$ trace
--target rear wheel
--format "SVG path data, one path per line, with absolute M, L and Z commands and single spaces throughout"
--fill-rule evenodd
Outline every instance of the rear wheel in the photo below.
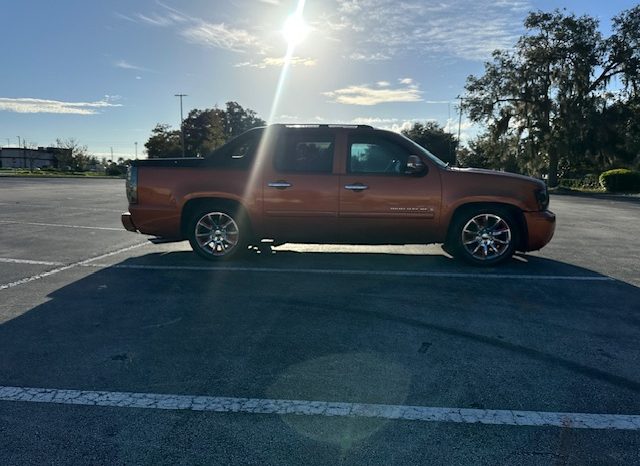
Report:
M 211 207 L 197 211 L 191 218 L 188 225 L 188 237 L 192 248 L 197 255 L 209 260 L 227 260 L 236 255 L 241 251 L 246 250 L 249 238 L 248 223 L 240 211 Z
M 492 266 L 507 260 L 513 256 L 519 237 L 518 225 L 511 213 L 506 209 L 495 207 L 467 211 L 456 218 L 446 248 L 454 257 L 462 259 L 475 265 L 484 266 Z

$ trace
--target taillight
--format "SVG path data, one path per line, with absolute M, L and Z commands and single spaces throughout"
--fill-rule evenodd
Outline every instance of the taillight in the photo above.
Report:
M 137 183 L 138 185 L 137 166 L 130 165 L 127 170 L 126 183 L 126 192 L 127 198 L 130 204 L 134 204 L 137 203 Z

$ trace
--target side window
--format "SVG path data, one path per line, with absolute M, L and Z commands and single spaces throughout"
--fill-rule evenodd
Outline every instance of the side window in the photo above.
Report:
M 248 168 L 254 156 L 261 133 L 255 132 L 241 136 L 218 148 L 208 155 L 206 157 L 211 165 L 222 168 L 235 168 L 239 169 Z
M 406 149 L 399 145 L 381 138 L 354 139 L 350 139 L 349 152 L 348 169 L 349 173 L 372 174 L 379 174 L 402 175 L 405 171 L 409 154 Z
M 275 167 L 278 171 L 285 172 L 331 173 L 333 165 L 334 141 L 334 136 L 329 134 L 325 135 L 303 134 L 292 134 L 286 137 L 284 144 L 280 145 L 275 158 Z

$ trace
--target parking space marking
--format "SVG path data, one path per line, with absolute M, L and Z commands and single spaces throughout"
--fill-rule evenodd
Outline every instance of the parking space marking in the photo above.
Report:
M 368 418 L 409 421 L 518 426 L 570 428 L 576 429 L 640 430 L 640 415 L 575 413 L 457 408 L 319 401 L 222 397 L 100 391 L 54 389 L 0 386 L 0 401 L 128 408 L 140 408 L 166 410 L 179 410 L 235 413 Z
M 293 268 L 259 267 L 245 267 L 237 266 L 233 267 L 219 266 L 188 266 L 129 264 L 118 264 L 112 265 L 93 262 L 82 266 L 92 267 L 122 269 L 156 270 L 209 271 L 236 272 L 271 273 L 301 273 L 335 275 L 395 276 L 406 277 L 437 278 L 490 279 L 544 280 L 585 281 L 614 281 L 612 277 L 600 276 L 564 275 L 529 275 L 517 274 L 473 273 L 428 272 L 416 271 L 388 270 L 331 269 Z
M 39 207 L 51 209 L 76 210 L 98 212 L 108 212 L 121 213 L 127 209 L 125 208 L 119 210 L 113 209 L 107 209 L 84 207 L 79 207 L 65 206 L 60 204 L 56 205 L 36 204 L 12 203 L 0 203 L 0 206 L 5 206 L 28 207 Z
M 43 265 L 54 266 L 63 265 L 63 263 L 61 262 L 40 261 L 34 260 L 18 259 L 8 258 L 0 258 L 0 263 L 26 264 L 29 265 Z
M 0 220 L 0 224 L 5 224 L 28 225 L 37 226 L 58 227 L 80 229 L 102 230 L 113 231 L 118 231 L 125 232 L 124 228 L 107 227 L 89 226 L 70 225 L 60 224 L 56 224 L 33 222 L 12 221 L 4 220 Z
M 131 250 L 149 244 L 146 241 L 142 243 L 139 243 L 123 248 L 76 262 L 69 264 L 38 274 L 15 281 L 10 283 L 0 284 L 0 291 L 35 281 L 73 268 L 86 265 L 94 261 L 99 260 Z

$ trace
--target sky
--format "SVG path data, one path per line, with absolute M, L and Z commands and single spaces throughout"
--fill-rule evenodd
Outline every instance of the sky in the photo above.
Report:
M 637 3 L 633 1 L 473 0 L 270 0 L 113 0 L 109 1 L 65 0 L 6 0 L 0 10 L 2 25 L 0 86 L 0 146 L 18 146 L 18 139 L 37 146 L 54 145 L 57 138 L 74 138 L 99 157 L 133 158 L 137 141 L 138 157 L 144 157 L 144 145 L 157 122 L 179 127 L 181 111 L 176 93 L 184 93 L 184 115 L 194 108 L 212 108 L 233 100 L 271 123 L 323 123 L 366 124 L 398 131 L 418 121 L 436 121 L 454 133 L 458 132 L 457 96 L 463 94 L 465 81 L 470 74 L 479 75 L 494 48 L 511 48 L 522 32 L 522 22 L 529 11 L 562 9 L 599 18 L 603 34 L 609 35 L 610 18 Z M 298 10 L 306 25 L 286 35 L 285 21 Z M 463 141 L 478 131 L 463 118 L 461 128 Z

